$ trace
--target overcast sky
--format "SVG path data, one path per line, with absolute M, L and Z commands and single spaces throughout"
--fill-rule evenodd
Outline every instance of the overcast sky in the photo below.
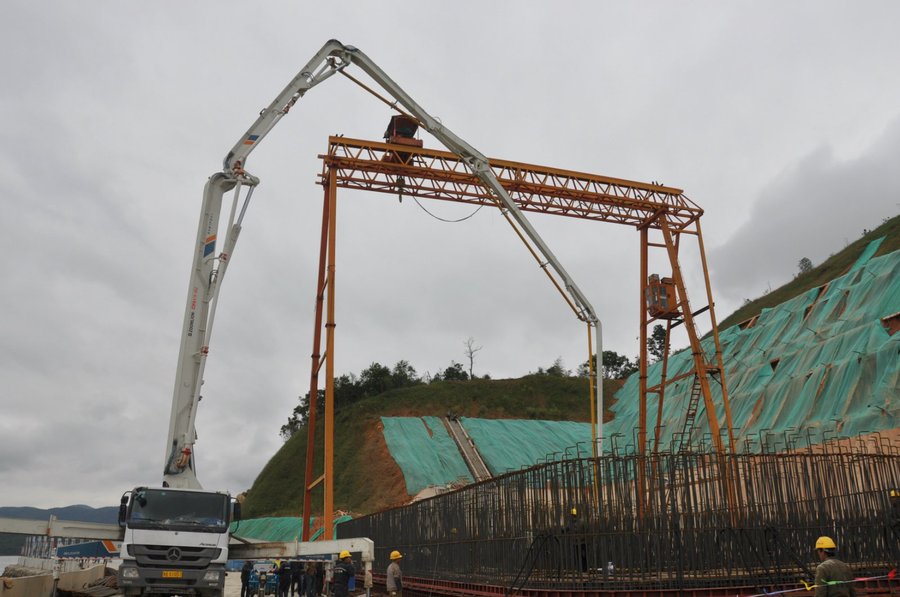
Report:
M 900 4 L 893 2 L 401 2 L 127 2 L 6 0 L 0 30 L 5 58 L 0 63 L 0 207 L 0 506 L 114 505 L 129 486 L 160 483 L 181 325 L 203 184 L 257 115 L 329 38 L 360 47 L 432 114 L 487 156 L 676 186 L 704 209 L 703 228 L 719 318 L 791 278 L 803 256 L 817 264 L 900 210 L 895 174 L 900 147 Z M 463 340 L 472 336 L 480 346 L 474 371 L 497 378 L 520 376 L 561 359 L 571 369 L 586 359 L 585 332 L 496 210 L 483 210 L 463 223 L 441 223 L 410 200 L 354 191 L 339 191 L 336 368 L 341 374 L 406 358 L 422 375 L 465 360 Z M 391 114 L 387 108 L 340 76 L 309 92 L 251 156 L 247 168 L 261 179 L 224 284 L 197 425 L 198 474 L 205 487 L 243 492 L 280 444 L 278 430 L 308 386 L 321 196 L 316 180 L 329 133 L 378 140 Z M 634 356 L 638 331 L 638 233 L 626 227 L 547 216 L 529 218 L 594 305 L 604 323 L 605 348 Z M 470 206 L 432 202 L 424 207 L 445 220 L 471 214 Z M 696 283 L 697 262 L 687 250 L 682 265 Z

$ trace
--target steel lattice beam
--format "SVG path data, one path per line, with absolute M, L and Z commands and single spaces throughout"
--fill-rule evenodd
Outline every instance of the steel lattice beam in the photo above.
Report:
M 490 159 L 490 168 L 521 210 L 637 226 L 647 225 L 651 228 L 658 228 L 657 217 L 664 212 L 671 228 L 681 231 L 699 219 L 704 211 L 684 195 L 681 189 L 633 181 L 497 159 Z M 449 152 L 331 136 L 327 155 L 319 155 L 323 162 L 322 184 L 325 170 L 329 169 L 335 174 L 338 187 L 481 205 L 486 204 L 495 205 L 492 195 L 470 171 L 461 157 Z

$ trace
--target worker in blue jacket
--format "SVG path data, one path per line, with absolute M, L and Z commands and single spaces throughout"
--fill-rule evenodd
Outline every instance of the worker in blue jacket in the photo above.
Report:
M 344 550 L 339 553 L 339 562 L 336 563 L 333 572 L 333 597 L 347 597 L 349 589 L 350 578 L 355 577 L 355 569 L 353 565 L 349 551 Z

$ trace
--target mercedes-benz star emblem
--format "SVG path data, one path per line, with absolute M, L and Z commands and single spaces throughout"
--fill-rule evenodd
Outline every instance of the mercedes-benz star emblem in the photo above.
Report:
M 176 547 L 172 547 L 166 552 L 166 557 L 168 561 L 173 562 L 180 560 L 181 556 L 181 550 Z

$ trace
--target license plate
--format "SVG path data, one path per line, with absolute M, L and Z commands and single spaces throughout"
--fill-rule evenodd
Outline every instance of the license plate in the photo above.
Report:
M 162 578 L 174 578 L 179 579 L 183 577 L 183 572 L 180 570 L 162 570 Z

